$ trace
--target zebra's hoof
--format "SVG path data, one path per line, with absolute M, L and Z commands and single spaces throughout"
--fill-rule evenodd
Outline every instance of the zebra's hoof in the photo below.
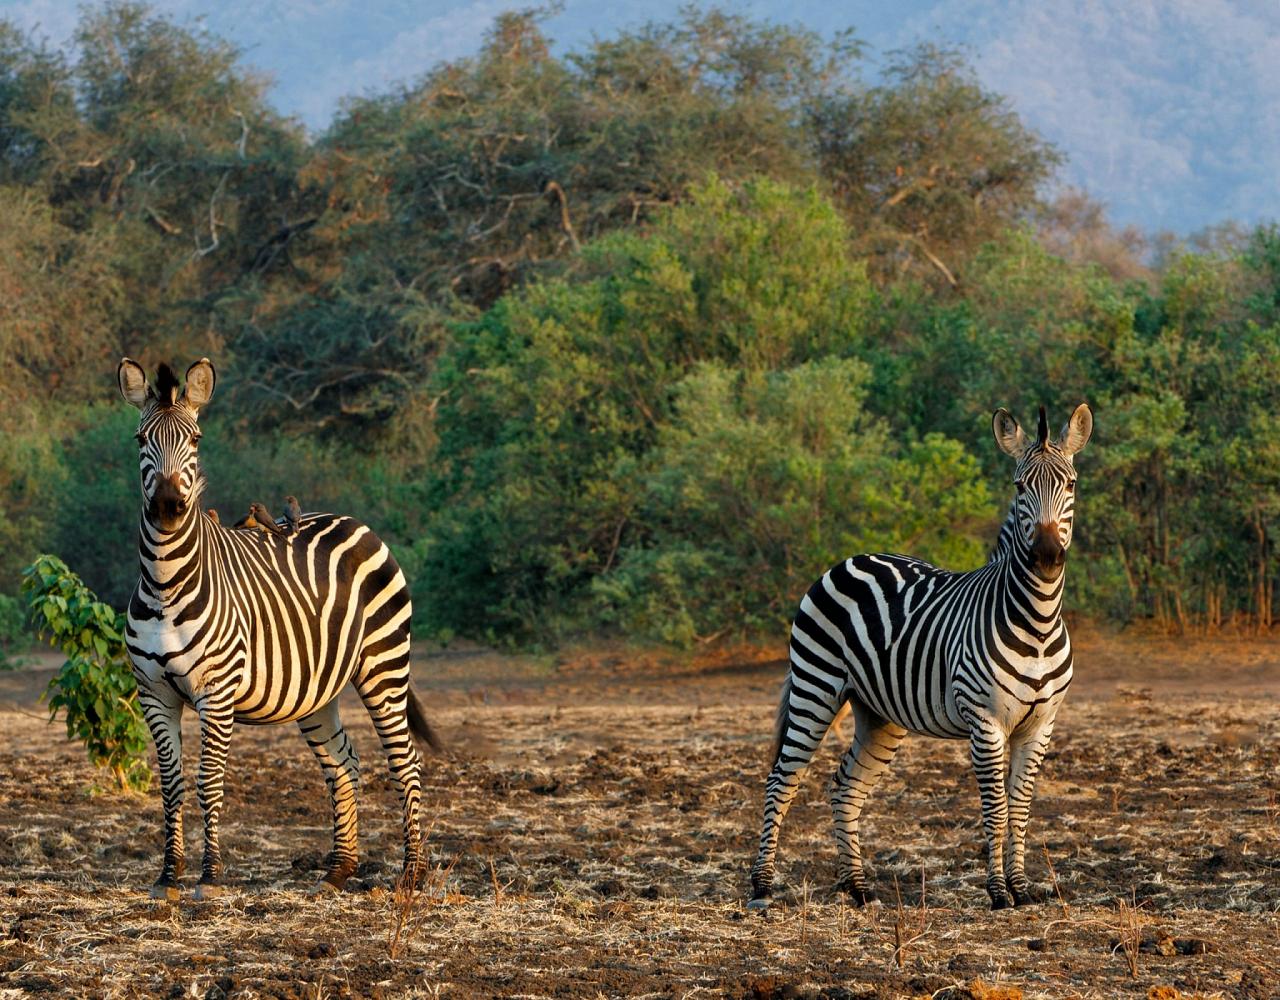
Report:
M 846 894 L 851 902 L 858 907 L 862 907 L 876 903 L 876 898 L 872 892 L 865 888 L 846 882 L 837 886 L 837 891 Z
M 181 887 L 176 884 L 166 884 L 156 883 L 151 887 L 149 892 L 150 898 L 158 900 L 166 900 L 172 902 L 178 902 L 181 898 Z
M 772 903 L 772 897 L 768 895 L 753 898 L 747 902 L 746 907 L 749 912 L 766 912 Z
M 336 894 L 342 892 L 342 887 L 334 884 L 326 879 L 321 879 L 312 886 L 307 892 L 310 895 L 325 895 Z
M 1014 906 L 1019 907 L 1030 905 L 1037 905 L 1043 903 L 1045 898 L 1043 894 L 1029 887 L 1021 891 L 1011 887 Z
M 225 886 L 217 883 L 207 883 L 201 882 L 196 885 L 193 897 L 196 900 L 207 900 L 222 895 L 225 891 Z
M 993 895 L 991 909 L 994 911 L 1013 907 L 1014 903 L 1013 899 L 1006 895 L 1001 896 Z

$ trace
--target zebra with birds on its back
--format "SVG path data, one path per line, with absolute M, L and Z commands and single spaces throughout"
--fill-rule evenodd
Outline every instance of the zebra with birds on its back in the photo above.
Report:
M 984 566 L 967 573 L 949 572 L 907 555 L 859 555 L 833 566 L 807 592 L 791 627 L 790 666 L 777 713 L 759 849 L 751 872 L 753 909 L 767 908 L 773 893 L 778 832 L 809 762 L 834 721 L 847 707 L 855 722 L 852 744 L 842 756 L 832 781 L 831 802 L 838 852 L 838 886 L 860 905 L 871 899 L 860 852 L 859 823 L 865 801 L 887 770 L 907 732 L 968 741 L 980 795 L 988 864 L 987 889 L 994 909 L 1035 901 L 1025 870 L 1025 835 L 1034 783 L 1072 675 L 1072 650 L 1062 611 L 1065 555 L 1072 539 L 1076 476 L 1074 458 L 1092 434 L 1092 410 L 1083 403 L 1075 409 L 1057 440 L 1051 439 L 1043 406 L 1035 439 L 1029 438 L 1007 410 L 997 409 L 991 422 L 997 446 L 1014 460 L 1015 495 L 992 556 Z
M 296 722 L 321 765 L 331 796 L 335 844 L 319 886 L 339 890 L 356 868 L 359 762 L 339 716 L 337 696 L 349 682 L 363 701 L 381 741 L 400 800 L 406 877 L 419 874 L 420 761 L 414 739 L 438 748 L 439 742 L 409 681 L 411 604 L 406 579 L 386 545 L 366 526 L 349 517 L 289 510 L 288 531 L 261 509 L 259 530 L 228 529 L 200 510 L 206 480 L 199 461 L 200 413 L 213 394 L 216 375 L 207 358 L 189 367 L 182 392 L 175 371 L 161 364 L 153 387 L 139 364 L 125 357 L 118 367 L 118 385 L 125 400 L 141 411 L 137 432 L 143 505 L 139 525 L 140 578 L 128 606 L 126 644 L 138 686 L 139 702 L 156 747 L 165 817 L 165 850 L 153 896 L 177 899 L 184 867 L 181 808 L 186 791 L 181 758 L 181 717 L 188 706 L 200 717 L 200 752 L 196 794 L 204 817 L 205 847 L 196 898 L 218 893 L 224 877 L 218 835 L 225 770 L 233 725 Z

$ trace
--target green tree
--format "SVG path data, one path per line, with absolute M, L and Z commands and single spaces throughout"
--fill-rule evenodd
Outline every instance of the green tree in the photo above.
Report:
M 923 441 L 896 441 L 885 424 L 865 412 L 868 368 L 854 359 L 827 358 L 779 371 L 738 374 L 715 362 L 698 366 L 676 388 L 675 412 L 644 461 L 646 488 L 635 516 L 644 529 L 641 542 L 625 550 L 615 570 L 606 569 L 592 583 L 605 620 L 619 623 L 626 632 L 682 643 L 785 627 L 807 586 L 839 558 L 865 551 L 907 551 L 961 570 L 980 565 L 994 514 L 978 464 L 955 442 L 934 434 Z
M 843 37 L 828 47 L 809 32 L 764 25 L 715 10 L 687 10 L 676 23 L 644 26 L 561 58 L 553 54 L 533 12 L 498 17 L 478 55 L 435 67 L 415 85 L 381 97 L 353 100 L 321 139 L 302 176 L 327 192 L 327 207 L 296 259 L 307 278 L 246 286 L 225 302 L 232 343 L 249 373 L 244 387 L 265 420 L 354 437 L 384 428 L 393 417 L 411 422 L 430 418 L 435 401 L 418 376 L 434 366 L 454 321 L 472 319 L 507 291 L 560 269 L 586 244 L 606 232 L 645 225 L 712 171 L 734 181 L 761 175 L 802 183 L 816 179 L 801 127 L 805 103 L 834 83 L 857 53 Z

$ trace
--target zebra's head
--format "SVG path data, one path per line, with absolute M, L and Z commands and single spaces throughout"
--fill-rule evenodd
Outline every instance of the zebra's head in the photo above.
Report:
M 204 476 L 198 462 L 198 445 L 201 434 L 198 424 L 199 409 L 210 400 L 215 384 L 215 369 L 206 357 L 187 369 L 185 389 L 179 394 L 179 381 L 174 371 L 166 363 L 159 366 L 154 387 L 149 383 L 141 366 L 129 358 L 123 358 L 118 369 L 118 383 L 124 399 L 141 411 L 136 437 L 139 445 L 140 478 L 147 519 L 162 532 L 175 532 L 183 523 L 189 511 L 195 507 L 204 485 Z
M 1093 422 L 1091 409 L 1083 402 L 1073 412 L 1056 442 L 1050 438 L 1045 408 L 1040 406 L 1038 432 L 1034 440 L 1028 438 L 1014 418 L 1002 407 L 993 414 L 993 432 L 998 446 L 1015 460 L 1014 483 L 1017 491 L 1011 516 L 1013 530 L 1029 548 L 1032 567 L 1039 576 L 1052 582 L 1062 573 L 1066 550 L 1071 545 L 1076 479 L 1073 458 L 1086 444 L 1092 432 Z

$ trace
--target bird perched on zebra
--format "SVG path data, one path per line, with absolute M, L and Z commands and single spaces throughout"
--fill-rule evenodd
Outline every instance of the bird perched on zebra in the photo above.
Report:
M 292 495 L 288 495 L 284 498 L 285 502 L 285 510 L 286 532 L 292 535 L 297 533 L 301 524 L 302 514 L 297 498 Z
M 181 809 L 186 789 L 181 760 L 181 716 L 192 707 L 200 721 L 200 765 L 196 784 L 206 840 L 196 898 L 217 893 L 222 883 L 219 831 L 225 771 L 233 725 L 296 722 L 321 765 L 331 796 L 335 841 L 320 886 L 339 890 L 356 867 L 358 761 L 339 714 L 337 695 L 350 682 L 368 710 L 385 753 L 400 800 L 406 876 L 416 878 L 420 870 L 420 761 L 413 739 L 440 745 L 409 680 L 411 602 L 405 578 L 389 550 L 368 527 L 348 517 L 310 513 L 298 527 L 298 545 L 262 545 L 255 531 L 223 531 L 199 513 L 206 480 L 198 458 L 200 412 L 213 395 L 216 372 L 207 358 L 189 367 L 183 391 L 173 370 L 161 364 L 153 387 L 136 361 L 125 358 L 117 370 L 123 398 L 141 411 L 137 434 L 142 500 L 138 546 L 142 573 L 128 606 L 125 641 L 137 682 L 139 702 L 156 747 L 165 817 L 165 857 L 152 896 L 177 899 L 184 862 Z
M 997 445 L 1014 460 L 1015 495 L 992 556 L 985 566 L 968 573 L 948 572 L 906 555 L 856 555 L 829 569 L 805 594 L 790 631 L 790 665 L 777 712 L 759 850 L 751 872 L 753 909 L 767 907 L 773 891 L 778 832 L 806 768 L 829 728 L 846 704 L 854 719 L 853 743 L 841 758 L 832 783 L 831 801 L 838 854 L 838 886 L 860 905 L 870 898 L 860 852 L 859 821 L 866 799 L 888 769 L 906 733 L 967 740 L 980 794 L 988 866 L 987 889 L 994 909 L 1035 901 L 1025 871 L 1025 833 L 1034 783 L 1072 674 L 1072 651 L 1062 610 L 1065 555 L 1072 539 L 1076 478 L 1074 457 L 1088 442 L 1094 421 L 1089 406 L 1078 405 L 1056 440 L 1051 439 L 1043 406 L 1036 437 L 1032 440 L 1005 409 L 995 411 L 992 428 Z
M 255 502 L 250 505 L 250 514 L 256 526 L 266 534 L 283 536 L 288 533 L 280 526 L 275 518 L 270 514 L 262 503 Z

